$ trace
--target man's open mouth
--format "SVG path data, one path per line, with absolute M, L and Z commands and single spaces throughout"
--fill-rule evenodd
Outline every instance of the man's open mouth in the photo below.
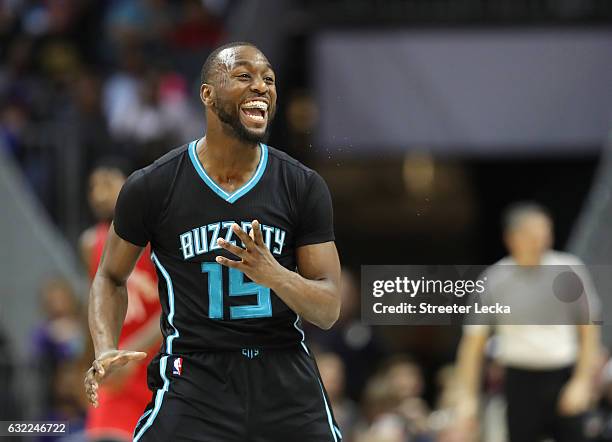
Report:
M 259 123 L 264 122 L 266 119 L 268 109 L 268 105 L 265 101 L 259 100 L 251 100 L 244 103 L 241 107 L 241 111 L 248 120 Z

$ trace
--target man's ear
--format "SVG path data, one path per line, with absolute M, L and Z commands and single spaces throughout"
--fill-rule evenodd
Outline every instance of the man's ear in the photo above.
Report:
M 206 106 L 210 106 L 212 105 L 214 101 L 215 95 L 214 87 L 212 85 L 205 83 L 204 82 L 201 86 L 200 91 L 200 96 L 202 103 Z

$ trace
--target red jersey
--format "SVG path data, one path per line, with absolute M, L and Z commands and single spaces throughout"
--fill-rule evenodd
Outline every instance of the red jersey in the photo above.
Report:
M 89 436 L 115 435 L 121 438 L 125 437 L 130 439 L 134 428 L 145 407 L 152 397 L 147 385 L 147 367 L 150 361 L 159 349 L 158 343 L 151 348 L 144 350 L 149 354 L 147 358 L 136 363 L 132 362 L 131 371 L 123 381 L 119 389 L 113 389 L 103 384 L 98 391 L 99 407 L 89 409 L 86 426 Z M 119 340 L 119 348 L 152 321 L 159 323 L 159 317 L 161 310 L 157 289 L 157 278 L 154 266 L 150 259 L 150 250 L 147 246 L 127 281 L 128 307 Z M 95 226 L 95 240 L 90 261 L 89 275 L 92 280 L 98 267 L 109 230 L 110 224 L 102 222 Z

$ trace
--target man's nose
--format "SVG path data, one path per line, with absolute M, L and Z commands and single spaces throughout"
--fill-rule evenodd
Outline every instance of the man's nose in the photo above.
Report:
M 265 81 L 261 78 L 259 77 L 255 77 L 251 85 L 251 89 L 255 92 L 262 94 L 266 93 L 268 90 L 268 86 Z

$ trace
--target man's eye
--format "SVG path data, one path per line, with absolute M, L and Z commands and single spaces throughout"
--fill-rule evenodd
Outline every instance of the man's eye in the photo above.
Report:
M 264 79 L 267 83 L 272 84 L 274 83 L 274 78 L 270 77 L 265 77 Z
M 249 79 L 250 77 L 250 75 L 246 73 L 242 73 L 244 74 L 240 74 L 239 73 L 238 78 L 245 79 Z

